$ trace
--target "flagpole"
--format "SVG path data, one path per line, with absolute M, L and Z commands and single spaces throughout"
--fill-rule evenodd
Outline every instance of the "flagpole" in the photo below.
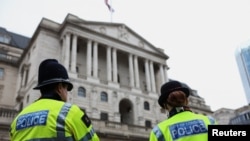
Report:
M 112 15 L 113 17 L 113 12 L 114 11 L 110 10 L 110 22 L 112 23 L 113 18 Z M 113 8 L 112 5 L 112 0 L 110 0 L 110 4 L 111 8 Z
M 114 10 L 112 6 L 112 1 L 110 0 L 111 1 L 105 0 L 105 3 L 109 10 L 110 14 L 110 21 L 111 23 L 113 19 L 112 15 L 113 17 L 112 13 L 113 15 Z

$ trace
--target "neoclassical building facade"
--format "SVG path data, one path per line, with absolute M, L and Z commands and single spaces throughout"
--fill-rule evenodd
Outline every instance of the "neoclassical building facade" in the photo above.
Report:
M 92 120 L 93 126 L 100 137 L 102 141 L 118 140 L 123 141 L 148 140 L 149 134 L 152 127 L 162 120 L 167 118 L 167 113 L 158 105 L 157 101 L 160 94 L 160 88 L 163 83 L 169 81 L 168 71 L 169 67 L 167 64 L 169 58 L 164 52 L 164 50 L 156 47 L 125 25 L 118 23 L 111 23 L 87 21 L 80 18 L 72 14 L 68 14 L 62 23 L 57 23 L 48 19 L 43 18 L 34 33 L 26 47 L 21 49 L 17 60 L 12 69 L 8 69 L 10 65 L 4 66 L 3 62 L 0 63 L 0 69 L 4 68 L 7 75 L 8 70 L 16 70 L 11 75 L 7 76 L 11 82 L 4 84 L 1 95 L 9 95 L 5 97 L 6 103 L 0 105 L 0 124 L 5 124 L 6 128 L 0 129 L 6 132 L 7 126 L 16 114 L 19 111 L 32 102 L 39 98 L 41 92 L 33 90 L 37 83 L 38 69 L 40 62 L 47 58 L 52 58 L 56 59 L 65 66 L 69 73 L 70 80 L 74 85 L 73 91 L 69 92 L 68 102 L 76 104 L 87 113 Z M 197 94 L 197 91 L 193 90 L 190 99 L 190 107 L 194 112 L 206 115 L 213 115 L 210 107 L 205 104 L 205 100 Z M 7 94 L 6 88 L 13 86 L 11 94 Z M 4 123 L 3 118 L 9 119 Z

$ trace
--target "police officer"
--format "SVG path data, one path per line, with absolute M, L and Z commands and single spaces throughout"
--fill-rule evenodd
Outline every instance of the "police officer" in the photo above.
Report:
M 208 141 L 208 124 L 216 124 L 216 121 L 211 117 L 193 113 L 188 106 L 188 98 L 190 94 L 190 90 L 178 81 L 170 81 L 162 85 L 161 90 L 161 94 L 158 100 L 159 105 L 164 109 L 168 110 L 169 114 L 169 118 L 157 124 L 152 130 L 150 134 L 150 141 Z
M 39 67 L 38 81 L 38 85 L 33 89 L 40 90 L 41 94 L 40 98 L 22 110 L 13 121 L 11 125 L 10 133 L 10 137 L 12 141 L 22 141 L 26 140 L 31 141 L 99 141 L 99 138 L 95 132 L 92 125 L 90 120 L 86 114 L 76 105 L 67 103 L 67 92 L 72 90 L 73 86 L 69 79 L 67 72 L 64 66 L 60 64 L 57 60 L 53 59 L 47 59 L 42 61 Z

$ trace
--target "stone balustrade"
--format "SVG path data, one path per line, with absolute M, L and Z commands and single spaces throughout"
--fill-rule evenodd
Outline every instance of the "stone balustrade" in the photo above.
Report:
M 97 119 L 91 119 L 93 127 L 97 133 L 105 135 L 115 135 L 128 137 L 138 137 L 147 139 L 149 136 L 150 132 L 152 128 L 143 126 L 131 125 L 126 124 L 118 122 L 106 121 L 101 120 Z M 18 113 L 18 111 L 14 110 L 0 108 L 0 125 L 1 129 L 0 130 L 5 130 L 6 133 L 8 133 L 9 127 L 12 121 Z
M 121 123 L 117 122 L 108 121 L 104 121 L 96 119 L 92 119 L 91 118 L 92 124 L 94 128 L 97 133 L 106 134 L 117 135 L 121 135 L 129 137 L 134 136 L 134 137 L 149 138 L 149 135 L 152 128 L 143 126 L 131 125 Z
M 0 125 L 3 124 L 5 125 L 9 125 L 18 113 L 18 111 L 14 110 L 7 109 L 1 108 L 0 109 Z

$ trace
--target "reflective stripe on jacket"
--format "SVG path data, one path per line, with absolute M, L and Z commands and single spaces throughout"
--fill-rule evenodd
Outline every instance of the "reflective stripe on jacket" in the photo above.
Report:
M 100 141 L 94 130 L 90 121 L 87 116 L 78 106 L 67 103 L 61 101 L 49 99 L 41 99 L 36 101 L 30 105 L 25 108 L 14 120 L 11 125 L 10 136 L 12 141 L 54 141 Z

